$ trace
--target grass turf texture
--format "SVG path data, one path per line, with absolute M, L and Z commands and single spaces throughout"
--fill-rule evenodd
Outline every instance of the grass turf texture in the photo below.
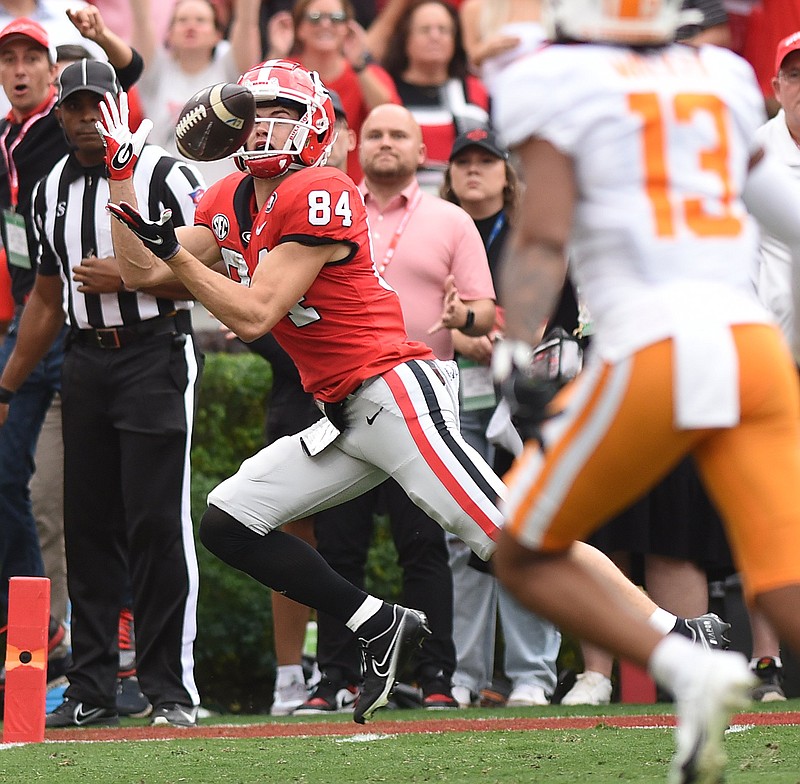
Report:
M 226 724 L 269 734 L 270 728 L 297 731 L 298 737 L 206 738 L 175 737 L 157 741 L 124 740 L 126 735 L 146 726 L 146 721 L 130 720 L 108 734 L 120 740 L 100 743 L 51 742 L 3 748 L 0 752 L 0 781 L 63 784 L 168 784 L 183 782 L 198 784 L 266 784 L 372 782 L 516 784 L 520 782 L 572 782 L 576 784 L 608 784 L 619 782 L 663 782 L 674 747 L 671 728 L 636 729 L 609 726 L 611 718 L 668 713 L 669 706 L 614 706 L 596 709 L 560 708 L 452 711 L 444 713 L 420 711 L 383 711 L 376 725 L 358 728 L 358 735 L 314 736 L 303 734 L 324 723 L 352 732 L 352 721 L 346 716 L 267 721 L 264 717 L 221 717 L 203 722 L 203 727 Z M 755 726 L 738 727 L 726 737 L 729 758 L 727 784 L 800 784 L 800 729 L 796 726 Z M 506 726 L 509 719 L 591 716 L 597 717 L 587 729 L 484 731 L 493 720 Z M 483 731 L 447 731 L 448 721 L 470 719 Z M 777 708 L 765 706 L 764 719 L 777 712 L 800 709 L 800 701 L 794 700 Z M 404 723 L 425 721 L 426 733 L 403 733 Z M 75 740 L 92 737 L 89 729 L 57 734 Z

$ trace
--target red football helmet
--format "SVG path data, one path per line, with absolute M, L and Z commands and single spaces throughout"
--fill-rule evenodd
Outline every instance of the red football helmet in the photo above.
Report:
M 257 111 L 255 132 L 260 134 L 256 150 L 240 149 L 234 159 L 241 170 L 246 170 L 257 177 L 269 179 L 284 174 L 289 170 L 324 165 L 335 137 L 334 124 L 334 110 L 330 96 L 316 72 L 311 72 L 292 61 L 275 59 L 266 61 L 254 67 L 240 77 L 238 84 L 248 87 L 255 97 Z M 300 113 L 299 119 L 257 117 L 259 106 L 276 103 L 297 109 Z M 291 126 L 288 138 L 279 149 L 273 148 L 273 132 L 278 123 Z

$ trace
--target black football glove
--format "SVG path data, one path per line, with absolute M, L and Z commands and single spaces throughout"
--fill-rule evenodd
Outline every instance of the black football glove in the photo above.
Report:
M 109 202 L 106 207 L 112 216 L 119 221 L 135 234 L 152 253 L 164 261 L 168 261 L 177 255 L 181 248 L 176 236 L 171 209 L 162 210 L 160 217 L 157 221 L 150 221 L 143 216 L 131 205 L 123 201 L 119 205 Z
M 582 351 L 577 340 L 560 328 L 554 328 L 536 348 L 522 341 L 501 341 L 495 346 L 492 363 L 493 373 L 502 395 L 508 401 L 513 422 L 524 440 L 534 439 L 542 443 L 541 424 L 555 414 L 550 409 L 550 403 L 561 388 L 578 373 L 582 365 Z
M 556 382 L 528 377 L 518 368 L 514 368 L 510 376 L 500 386 L 501 395 L 508 401 L 513 423 L 524 442 L 532 438 L 542 443 L 541 428 L 542 423 L 553 415 L 548 408 L 560 387 Z

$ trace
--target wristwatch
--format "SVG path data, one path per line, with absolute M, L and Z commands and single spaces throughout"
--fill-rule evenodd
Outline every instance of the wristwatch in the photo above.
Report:
M 362 56 L 361 62 L 358 64 L 352 64 L 352 67 L 355 73 L 358 74 L 362 73 L 367 67 L 367 66 L 373 62 L 373 59 L 369 52 L 365 52 Z

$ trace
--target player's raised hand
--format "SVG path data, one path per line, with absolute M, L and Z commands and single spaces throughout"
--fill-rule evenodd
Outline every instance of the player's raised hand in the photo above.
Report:
M 103 139 L 106 148 L 105 159 L 111 180 L 126 180 L 132 176 L 136 161 L 154 124 L 148 119 L 144 119 L 134 134 L 129 127 L 129 114 L 127 93 L 123 91 L 119 95 L 119 106 L 112 94 L 107 92 L 99 107 L 104 120 L 97 122 L 96 126 Z
M 126 201 L 119 204 L 109 203 L 105 206 L 110 214 L 135 234 L 152 253 L 164 261 L 168 261 L 178 254 L 181 248 L 176 236 L 171 209 L 162 210 L 160 217 L 157 221 L 150 221 L 146 218 L 135 208 Z

